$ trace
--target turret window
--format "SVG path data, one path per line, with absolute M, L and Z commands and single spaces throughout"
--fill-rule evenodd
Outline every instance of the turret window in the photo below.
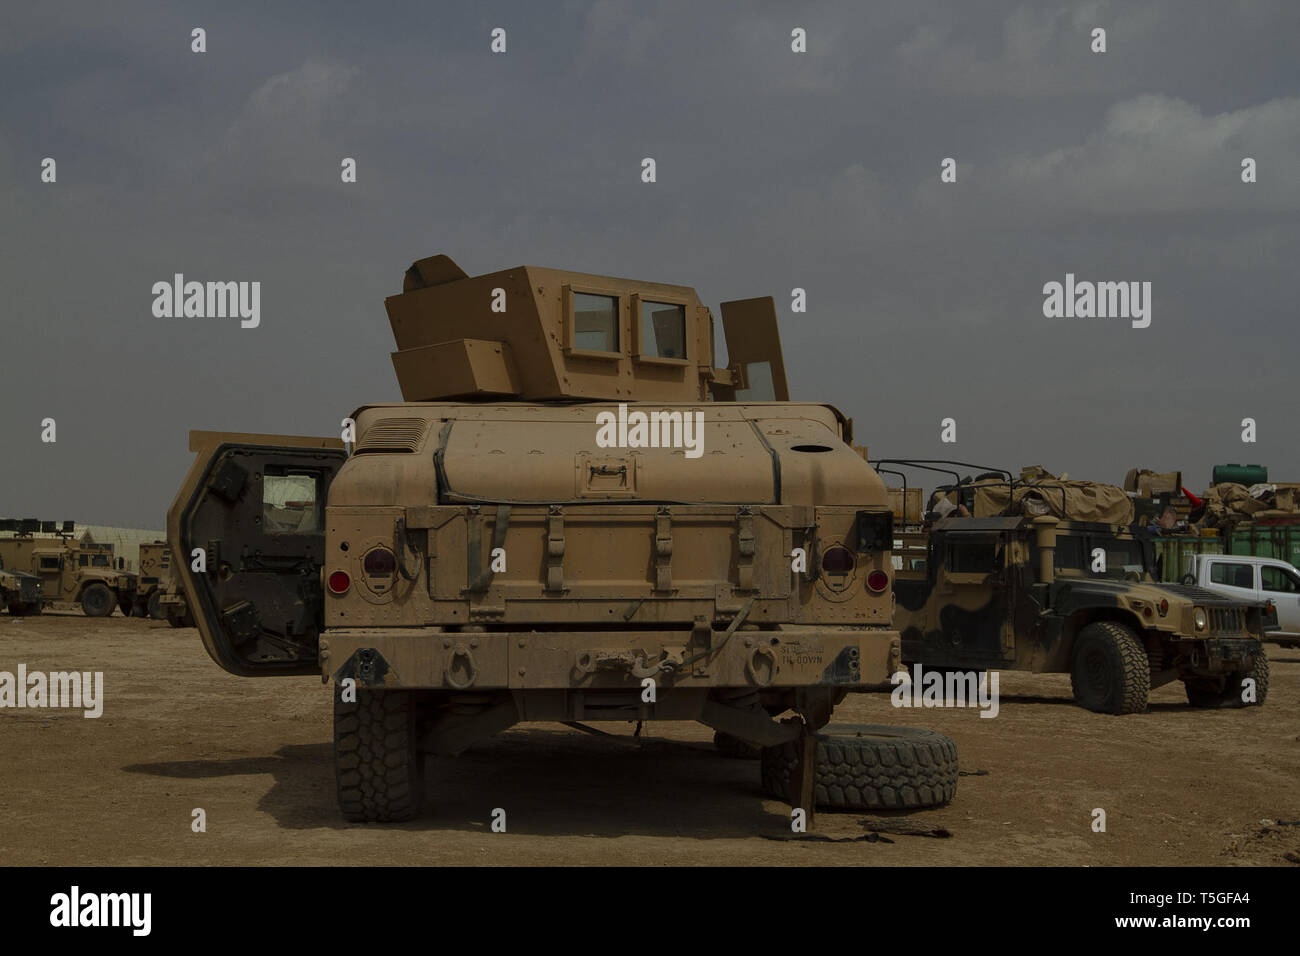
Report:
M 573 345 L 575 349 L 604 352 L 619 352 L 618 319 L 618 301 L 617 297 L 575 292 L 573 296 L 574 340 Z
M 686 324 L 685 309 L 683 305 L 640 300 L 640 331 L 641 335 L 640 356 L 649 358 L 686 359 Z

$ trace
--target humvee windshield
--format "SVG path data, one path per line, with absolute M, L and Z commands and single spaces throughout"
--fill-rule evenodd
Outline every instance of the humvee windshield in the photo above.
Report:
M 1063 533 L 1057 536 L 1055 552 L 1055 570 L 1078 571 L 1118 579 L 1135 574 L 1144 577 L 1149 570 L 1142 543 L 1134 539 L 1118 538 L 1101 534 L 1073 534 Z M 1105 568 L 1094 570 L 1094 553 L 1098 548 L 1105 552 Z

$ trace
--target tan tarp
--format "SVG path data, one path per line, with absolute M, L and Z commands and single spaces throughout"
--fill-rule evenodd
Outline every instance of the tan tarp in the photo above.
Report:
M 1222 483 L 1211 486 L 1202 496 L 1207 507 L 1200 524 L 1206 528 L 1257 518 L 1292 516 L 1300 512 L 1300 498 L 1293 485 L 1285 484 L 1260 485 L 1249 487 L 1236 483 Z
M 1128 525 L 1134 518 L 1133 504 L 1124 489 L 1109 484 L 1079 480 L 1059 479 L 1042 472 L 1044 477 L 1027 484 L 1016 483 L 1014 507 L 1009 509 L 1011 490 L 1007 484 L 989 481 L 973 483 L 967 486 L 975 488 L 973 517 L 990 517 L 1006 514 L 1051 514 L 1066 520 L 1097 522 L 1116 525 Z M 956 492 L 935 495 L 956 503 Z
M 1135 491 L 1145 497 L 1152 497 L 1163 493 L 1182 494 L 1182 475 L 1179 471 L 1162 473 L 1147 469 L 1132 469 L 1125 475 L 1124 490 Z
M 1014 513 L 1049 514 L 1068 520 L 1099 522 L 1117 525 L 1127 525 L 1133 520 L 1133 505 L 1126 492 L 1117 486 L 1087 481 L 1055 479 L 1041 481 L 1029 486 L 1017 485 L 1014 490 L 1015 504 Z M 1004 513 L 1010 501 L 1011 489 L 1004 485 L 991 484 L 976 487 L 974 516 L 981 517 Z

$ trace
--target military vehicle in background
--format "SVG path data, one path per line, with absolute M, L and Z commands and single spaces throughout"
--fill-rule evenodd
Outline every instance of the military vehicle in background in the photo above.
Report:
M 189 605 L 184 592 L 173 574 L 172 580 L 159 592 L 158 605 L 159 612 L 173 628 L 194 627 L 195 621 L 190 611 Z
M 171 567 L 171 552 L 165 540 L 140 543 L 137 568 L 139 579 L 135 607 L 136 616 L 146 616 L 160 621 L 165 616 L 159 602 L 165 590 L 172 580 Z
M 1182 472 L 1157 473 L 1146 469 L 1131 469 L 1125 479 L 1136 509 L 1135 523 L 1156 535 L 1155 544 L 1165 580 L 1186 583 L 1197 555 L 1228 555 L 1273 559 L 1300 567 L 1300 483 L 1270 482 L 1268 468 L 1261 465 L 1230 464 L 1214 466 L 1210 487 L 1198 497 L 1182 486 Z
M 166 540 L 140 544 L 140 592 L 137 598 L 137 609 L 143 608 L 143 613 L 156 620 L 166 619 L 173 628 L 194 627 L 194 620 L 189 611 L 188 604 L 172 570 L 172 555 Z
M 174 555 L 204 554 L 203 571 L 184 559 L 173 564 L 210 656 L 230 673 L 249 676 L 311 674 L 334 680 L 335 762 L 340 809 L 349 820 L 401 820 L 419 812 L 426 754 L 452 755 L 519 722 L 694 720 L 763 750 L 762 783 L 769 794 L 803 806 L 919 806 L 947 801 L 957 785 L 956 749 L 946 738 L 820 733 L 848 691 L 886 683 L 900 661 L 890 595 L 892 522 L 881 479 L 851 447 L 853 423 L 828 404 L 790 402 L 771 298 L 723 303 L 722 316 L 731 366 L 715 368 L 713 316 L 688 287 L 526 267 L 471 278 L 445 255 L 417 261 L 406 273 L 402 292 L 384 302 L 398 347 L 392 358 L 404 401 L 358 408 L 351 456 L 338 439 L 191 432 L 196 459 L 168 514 L 168 539 Z
M 9 569 L 26 571 L 39 577 L 42 582 L 42 603 L 47 606 L 59 601 L 80 604 L 85 614 L 92 617 L 109 616 L 117 606 L 125 616 L 130 616 L 135 605 L 138 576 L 122 569 L 111 544 L 98 544 L 73 538 L 74 523 L 66 520 L 61 527 L 55 522 L 44 522 L 34 519 L 6 519 L 0 522 L 0 531 L 13 532 L 13 537 L 0 537 L 0 557 Z
M 3 558 L 0 556 L 0 606 L 6 607 L 12 616 L 22 616 L 41 613 L 42 605 L 42 581 L 38 576 L 22 571 L 10 571 L 5 568 Z
M 1149 690 L 1181 679 L 1190 703 L 1201 708 L 1264 703 L 1270 670 L 1261 639 L 1269 622 L 1265 603 L 1230 599 L 1198 587 L 1159 583 L 1151 536 L 1131 532 L 1132 507 L 1122 489 L 1097 483 L 1059 480 L 1038 469 L 1027 469 L 1017 480 L 1008 472 L 989 471 L 939 488 L 932 499 L 929 526 L 902 532 L 896 542 L 894 592 L 904 661 L 936 669 L 1009 670 L 1070 673 L 1076 702 L 1093 711 L 1122 714 L 1146 711 Z M 894 459 L 875 463 L 880 467 L 946 470 L 972 466 L 956 462 Z

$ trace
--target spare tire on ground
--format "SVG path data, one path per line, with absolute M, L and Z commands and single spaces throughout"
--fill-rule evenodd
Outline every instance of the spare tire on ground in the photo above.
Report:
M 944 805 L 954 798 L 959 774 L 956 742 L 941 734 L 926 729 L 885 725 L 840 725 L 830 725 L 817 735 L 816 806 L 822 809 L 914 809 Z M 761 757 L 762 787 L 767 796 L 788 801 L 788 785 L 798 761 L 799 742 L 791 741 L 778 746 L 764 748 Z

